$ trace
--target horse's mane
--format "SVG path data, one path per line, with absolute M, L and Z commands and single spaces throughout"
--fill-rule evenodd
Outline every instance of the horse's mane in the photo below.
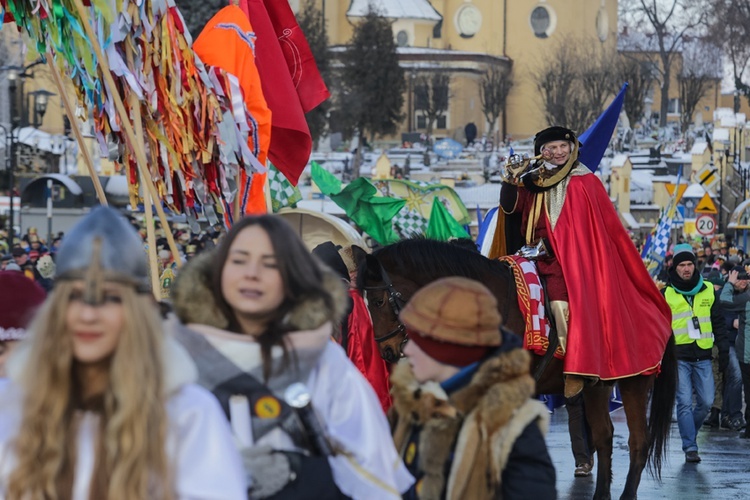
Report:
M 489 259 L 476 252 L 456 244 L 417 237 L 400 241 L 374 251 L 373 255 L 383 262 L 386 269 L 390 270 L 387 263 L 392 263 L 395 271 L 403 275 L 408 275 L 417 283 L 424 284 L 446 276 L 463 276 L 480 281 L 487 278 L 488 273 L 505 277 L 509 276 L 509 269 L 499 261 Z

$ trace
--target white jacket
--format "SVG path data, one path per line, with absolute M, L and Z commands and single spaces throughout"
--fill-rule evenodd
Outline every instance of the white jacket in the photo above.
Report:
M 192 383 L 196 377 L 195 367 L 184 349 L 168 336 L 165 342 L 165 386 L 169 395 L 166 405 L 169 424 L 166 447 L 169 463 L 175 478 L 173 489 L 176 498 L 182 500 L 245 500 L 247 496 L 246 480 L 241 460 L 232 440 L 231 433 L 222 410 L 211 393 Z M 10 380 L 0 380 L 0 498 L 4 498 L 8 478 L 16 464 L 12 444 L 20 427 L 23 396 L 22 384 L 18 380 L 28 352 L 21 345 L 9 365 Z M 99 416 L 92 412 L 79 412 L 80 422 L 76 445 L 77 449 L 76 475 L 71 500 L 89 500 L 89 489 L 94 470 L 96 434 Z

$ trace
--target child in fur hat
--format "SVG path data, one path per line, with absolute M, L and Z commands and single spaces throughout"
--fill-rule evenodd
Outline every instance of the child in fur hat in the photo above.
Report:
M 394 441 L 407 467 L 418 482 L 403 498 L 437 499 L 482 498 L 556 498 L 555 473 L 543 436 L 548 426 L 548 412 L 540 402 L 532 400 L 535 384 L 529 372 L 530 356 L 522 347 L 518 337 L 503 331 L 495 297 L 482 283 L 461 277 L 450 277 L 433 282 L 417 292 L 401 312 L 400 319 L 406 326 L 409 340 L 404 349 L 407 359 L 397 365 L 391 378 L 396 417 Z

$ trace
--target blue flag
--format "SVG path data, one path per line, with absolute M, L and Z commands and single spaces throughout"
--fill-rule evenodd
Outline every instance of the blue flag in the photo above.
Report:
M 580 162 L 587 166 L 592 172 L 596 171 L 610 141 L 618 121 L 623 104 L 628 83 L 624 83 L 618 94 L 608 107 L 597 119 L 594 124 L 578 138 L 582 145 L 579 155 Z

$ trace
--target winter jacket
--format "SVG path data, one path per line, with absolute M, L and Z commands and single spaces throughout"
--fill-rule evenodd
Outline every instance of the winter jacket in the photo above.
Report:
M 531 400 L 536 385 L 529 373 L 530 355 L 520 347 L 518 338 L 504 333 L 502 348 L 482 362 L 465 385 L 447 393 L 442 386 L 434 383 L 418 384 L 407 361 L 397 364 L 391 377 L 394 402 L 394 441 L 406 464 L 417 480 L 416 486 L 404 498 L 434 499 L 489 499 L 556 498 L 555 473 L 543 436 L 547 431 L 549 420 L 548 411 L 540 402 Z

